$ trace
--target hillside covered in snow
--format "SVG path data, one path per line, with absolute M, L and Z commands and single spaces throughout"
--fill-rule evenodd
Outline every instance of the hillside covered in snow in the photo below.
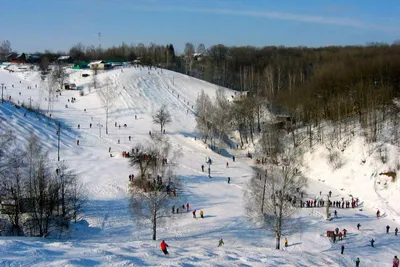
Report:
M 0 266 L 355 266 L 355 261 L 359 256 L 362 266 L 390 266 L 393 256 L 399 255 L 400 237 L 394 235 L 394 229 L 400 226 L 400 188 L 399 181 L 381 173 L 397 173 L 400 167 L 398 146 L 389 142 L 393 128 L 383 126 L 384 138 L 372 143 L 367 142 L 358 128 L 354 129 L 355 135 L 329 147 L 327 143 L 306 148 L 300 171 L 309 179 L 302 200 L 325 200 L 328 192 L 332 192 L 331 201 L 359 199 L 357 208 L 330 208 L 337 211 L 337 217 L 326 221 L 325 207 L 305 207 L 287 221 L 284 235 L 289 241 L 289 246 L 275 251 L 275 238 L 273 232 L 255 226 L 247 220 L 243 197 L 248 183 L 253 174 L 254 160 L 246 156 L 249 151 L 253 152 L 255 147 L 249 146 L 245 149 L 225 148 L 224 153 L 218 154 L 202 141 L 196 127 L 196 100 L 203 91 L 213 99 L 218 89 L 223 89 L 228 100 L 236 97 L 233 91 L 187 76 L 163 69 L 131 68 L 109 70 L 96 76 L 99 87 L 108 86 L 118 91 L 118 96 L 109 113 L 108 134 L 105 133 L 106 111 L 99 95 L 100 88 L 92 88 L 93 78 L 81 76 L 91 71 L 70 70 L 69 82 L 77 84 L 83 91 L 67 90 L 59 91 L 49 111 L 40 116 L 19 106 L 38 108 L 45 111 L 49 108 L 47 86 L 36 71 L 0 69 L 0 82 L 5 84 L 4 97 L 7 101 L 0 106 L 0 131 L 12 131 L 21 144 L 25 144 L 31 134 L 37 136 L 53 161 L 57 161 L 57 123 L 61 122 L 60 156 L 79 176 L 87 189 L 88 200 L 77 223 L 71 225 L 70 232 L 60 238 L 0 237 Z M 183 183 L 183 191 L 178 191 L 174 201 L 177 208 L 189 202 L 191 210 L 204 210 L 204 219 L 192 217 L 191 211 L 171 214 L 157 232 L 157 241 L 151 241 L 151 228 L 135 224 L 135 215 L 129 211 L 128 192 L 129 175 L 136 172 L 122 155 L 122 151 L 130 151 L 136 144 L 145 144 L 149 138 L 149 132 L 159 132 L 159 126 L 154 124 L 152 116 L 164 104 L 171 114 L 172 122 L 166 126 L 166 135 L 174 149 L 181 153 L 176 171 Z M 325 234 L 336 229 L 347 229 L 347 236 L 341 241 L 333 243 Z M 201 168 L 207 157 L 212 159 L 211 178 Z M 169 244 L 169 255 L 163 255 L 159 247 L 161 239 Z M 340 152 L 334 163 L 329 159 L 332 148 Z M 377 220 L 375 213 L 379 208 L 382 216 Z M 224 240 L 223 247 L 217 247 L 220 239 Z M 375 247 L 370 246 L 370 239 L 375 239 Z M 345 247 L 344 254 L 339 253 L 343 243 Z M 386 225 L 390 225 L 390 233 L 386 234 Z

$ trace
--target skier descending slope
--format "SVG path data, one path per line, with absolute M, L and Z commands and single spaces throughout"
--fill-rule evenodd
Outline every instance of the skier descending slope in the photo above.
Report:
M 167 250 L 168 244 L 166 244 L 166 243 L 163 239 L 161 243 L 160 244 L 160 246 L 162 251 L 165 255 L 169 254 Z

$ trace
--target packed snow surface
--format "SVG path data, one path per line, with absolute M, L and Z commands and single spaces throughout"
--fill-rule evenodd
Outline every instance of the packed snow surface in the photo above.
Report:
M 37 135 L 49 151 L 51 160 L 57 160 L 57 137 L 55 120 L 62 122 L 60 157 L 76 171 L 87 187 L 89 200 L 78 223 L 73 225 L 69 235 L 60 239 L 51 239 L 20 237 L 0 237 L 0 266 L 305 266 L 355 266 L 355 259 L 359 256 L 362 266 L 390 266 L 394 254 L 399 256 L 400 238 L 394 235 L 394 228 L 399 227 L 400 203 L 399 185 L 378 174 L 394 168 L 398 157 L 397 147 L 388 146 L 390 161 L 384 164 L 367 152 L 367 146 L 361 138 L 354 138 L 343 154 L 345 164 L 335 171 L 327 162 L 326 147 L 315 147 L 305 155 L 305 165 L 301 171 L 309 177 L 309 183 L 304 199 L 325 198 L 328 192 L 332 191 L 332 200 L 359 198 L 360 204 L 358 208 L 336 209 L 339 217 L 329 221 L 325 220 L 325 208 L 304 208 L 293 218 L 287 222 L 290 226 L 283 236 L 289 238 L 289 246 L 280 250 L 274 250 L 275 239 L 272 233 L 252 226 L 246 221 L 243 204 L 243 191 L 252 174 L 251 162 L 246 156 L 247 151 L 227 149 L 226 155 L 216 154 L 196 137 L 194 107 L 197 96 L 203 90 L 213 98 L 219 87 L 197 79 L 166 70 L 141 68 L 123 68 L 96 75 L 99 84 L 111 86 L 119 91 L 119 96 L 111 112 L 108 126 L 109 134 L 105 135 L 105 110 L 100 100 L 97 89 L 88 90 L 92 80 L 91 76 L 82 78 L 82 73 L 92 73 L 82 70 L 70 71 L 70 82 L 83 87 L 85 95 L 81 97 L 78 91 L 62 91 L 47 116 L 39 116 L 7 102 L 1 105 L 0 122 L 3 129 L 13 130 L 20 141 L 25 142 L 31 134 Z M 191 209 L 204 210 L 205 219 L 194 219 L 189 211 L 174 214 L 163 227 L 159 228 L 157 235 L 158 241 L 152 241 L 150 229 L 138 228 L 128 210 L 127 190 L 129 174 L 134 173 L 127 160 L 121 156 L 121 151 L 129 151 L 134 145 L 147 141 L 149 131 L 159 131 L 159 126 L 152 124 L 152 115 L 164 104 L 172 114 L 172 123 L 166 127 L 166 134 L 174 147 L 182 152 L 177 172 L 185 184 L 185 189 L 177 194 L 176 205 L 190 203 Z M 4 98 L 48 110 L 46 86 L 38 73 L 14 67 L 15 72 L 8 72 L 13 66 L 0 69 L 0 83 L 5 83 Z M 342 241 L 333 244 L 326 236 L 326 230 L 348 229 L 348 236 Z M 200 170 L 207 156 L 213 160 L 210 179 Z M 165 240 L 170 245 L 168 257 L 163 255 L 159 247 L 160 240 Z M 224 88 L 227 97 L 231 99 L 235 92 Z M 377 209 L 381 209 L 382 217 L 377 220 L 375 213 Z M 374 249 L 368 243 L 372 238 L 376 240 Z M 345 247 L 344 255 L 339 254 L 342 243 Z M 221 247 L 217 247 L 220 238 L 226 243 Z M 391 226 L 390 234 L 386 234 L 386 224 Z M 232 162 L 231 155 L 236 156 L 236 162 Z M 227 177 L 231 177 L 231 184 L 227 184 Z M 362 225 L 359 231 L 356 226 L 358 222 Z M 107 152 L 110 146 L 113 157 Z M 69 102 L 73 97 L 77 100 L 73 103 Z

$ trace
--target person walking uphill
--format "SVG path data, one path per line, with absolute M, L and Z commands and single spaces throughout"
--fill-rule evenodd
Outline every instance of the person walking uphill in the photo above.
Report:
M 356 260 L 356 267 L 359 267 L 360 265 L 360 260 L 358 257 Z
M 193 210 L 192 215 L 193 213 L 193 218 L 196 218 L 196 210 Z
M 169 254 L 167 250 L 168 245 L 163 239 L 162 242 L 160 244 L 161 249 L 164 254 L 165 255 Z
M 223 244 L 224 246 L 224 244 L 222 237 L 219 241 L 218 247 L 221 247 Z

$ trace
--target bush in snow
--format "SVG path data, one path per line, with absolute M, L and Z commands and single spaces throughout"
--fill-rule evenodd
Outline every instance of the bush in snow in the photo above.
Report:
M 336 170 L 340 168 L 344 165 L 344 162 L 341 154 L 339 151 L 332 149 L 333 150 L 329 150 L 328 159 L 328 161 L 331 166 L 334 170 Z

